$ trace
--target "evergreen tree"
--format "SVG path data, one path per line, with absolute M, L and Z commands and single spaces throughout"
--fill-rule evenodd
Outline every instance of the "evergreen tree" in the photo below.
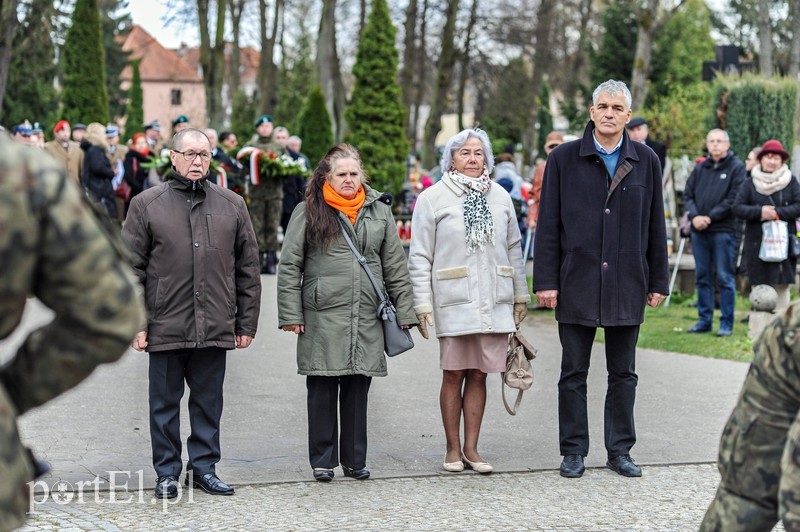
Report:
M 127 103 L 125 129 L 125 139 L 129 140 L 134 133 L 144 131 L 143 93 L 139 66 L 140 60 L 131 61 L 132 77 L 131 85 L 128 91 L 129 98 Z
M 401 191 L 405 176 L 405 160 L 409 150 L 404 124 L 407 112 L 401 102 L 401 90 L 397 81 L 398 67 L 398 53 L 395 47 L 396 28 L 393 23 L 385 0 L 375 0 L 361 38 L 353 70 L 355 81 L 351 103 L 344 113 L 350 132 L 345 140 L 358 148 L 362 156 L 366 172 L 370 177 L 375 188 L 397 194 Z
M 634 12 L 630 4 L 630 0 L 612 0 L 603 10 L 601 16 L 602 34 L 598 48 L 590 50 L 590 60 L 589 75 L 592 88 L 607 80 L 612 79 L 630 83 L 637 39 L 637 25 Z
M 315 85 L 306 99 L 305 104 L 298 116 L 298 135 L 302 140 L 302 151 L 307 157 L 314 168 L 334 143 L 333 126 L 331 118 L 326 108 L 324 95 L 319 85 Z
M 544 79 L 541 84 L 538 98 L 539 102 L 537 117 L 537 128 L 538 132 L 537 147 L 539 154 L 545 154 L 544 145 L 546 137 L 553 129 L 553 118 L 550 109 L 550 94 L 549 83 Z
M 523 58 L 519 56 L 512 59 L 504 66 L 498 68 L 493 78 L 493 84 L 492 97 L 488 99 L 485 112 L 482 117 L 482 127 L 487 133 L 495 145 L 503 146 L 508 143 L 523 143 L 525 132 L 528 127 L 529 111 L 533 104 L 530 88 L 532 82 L 530 72 Z
M 62 95 L 64 117 L 71 122 L 99 122 L 105 125 L 109 120 L 109 102 L 106 84 L 105 55 L 102 43 L 100 17 L 96 0 L 76 0 L 75 7 L 71 18 L 72 24 L 68 31 L 63 56 L 65 67 L 65 77 Z
M 112 117 L 122 116 L 126 111 L 126 101 L 128 96 L 121 86 L 120 76 L 124 68 L 128 64 L 130 53 L 123 51 L 122 47 L 125 38 L 133 25 L 130 13 L 127 10 L 128 0 L 98 0 L 102 27 L 102 41 L 105 52 L 106 70 L 106 83 L 109 99 L 110 113 Z
M 234 95 L 231 114 L 231 126 L 230 130 L 235 134 L 239 142 L 240 146 L 247 144 L 255 133 L 254 124 L 257 117 L 255 107 L 255 102 L 242 89 Z
M 53 22 L 56 14 L 51 0 L 33 0 L 27 7 L 20 27 L 15 36 L 9 69 L 7 89 L 0 112 L 0 121 L 10 127 L 26 120 L 43 123 L 46 130 L 57 121 L 58 97 L 54 84 L 57 73 L 55 62 L 55 50 L 51 34 L 53 30 Z

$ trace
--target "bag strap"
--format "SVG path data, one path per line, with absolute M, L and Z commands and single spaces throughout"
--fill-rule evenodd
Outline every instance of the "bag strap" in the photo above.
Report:
M 517 396 L 513 408 L 509 404 L 506 398 L 505 390 L 507 386 L 505 380 L 505 372 L 501 372 L 501 388 L 503 401 L 505 408 L 510 415 L 515 416 L 520 405 L 524 391 L 525 390 L 518 390 Z M 518 341 L 517 333 L 511 333 L 509 336 L 509 342 L 508 351 L 509 355 L 514 352 L 515 345 Z
M 380 287 L 372 273 L 368 265 L 367 260 L 358 250 L 349 235 L 347 230 L 340 219 L 338 221 L 344 237 L 348 245 L 359 263 L 366 273 L 381 302 L 378 308 L 378 315 L 381 316 L 384 307 L 388 307 L 391 306 L 388 296 Z

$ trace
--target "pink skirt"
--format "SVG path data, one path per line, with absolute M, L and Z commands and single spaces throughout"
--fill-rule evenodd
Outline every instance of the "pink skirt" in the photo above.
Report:
M 440 337 L 440 369 L 448 370 L 478 369 L 485 373 L 499 373 L 505 371 L 509 335 L 504 333 L 483 334 L 479 333 L 460 336 Z

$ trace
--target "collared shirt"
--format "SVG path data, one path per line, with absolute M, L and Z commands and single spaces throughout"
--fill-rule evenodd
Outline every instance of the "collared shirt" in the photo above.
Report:
M 600 144 L 593 133 L 592 136 L 598 154 L 603 160 L 608 172 L 608 180 L 612 179 L 616 169 L 619 160 L 620 150 L 624 135 L 621 135 L 618 143 L 614 149 L 609 152 Z

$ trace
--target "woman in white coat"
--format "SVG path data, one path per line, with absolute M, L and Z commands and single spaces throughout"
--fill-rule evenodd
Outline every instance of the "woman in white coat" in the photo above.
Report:
M 422 336 L 428 338 L 428 326 L 435 324 L 440 344 L 440 366 L 444 373 L 439 397 L 447 446 L 443 466 L 446 471 L 457 472 L 467 467 L 481 473 L 490 473 L 494 468 L 480 457 L 477 446 L 486 400 L 486 374 L 504 372 L 509 333 L 514 332 L 526 315 L 530 295 L 527 288 L 515 210 L 509 194 L 501 187 L 492 184 L 489 178 L 494 162 L 489 139 L 485 132 L 477 129 L 462 131 L 447 141 L 441 164 L 443 178 L 419 195 L 413 214 L 409 266 L 414 295 L 414 307 Z M 464 420 L 464 439 L 462 448 L 460 436 L 462 415 Z

